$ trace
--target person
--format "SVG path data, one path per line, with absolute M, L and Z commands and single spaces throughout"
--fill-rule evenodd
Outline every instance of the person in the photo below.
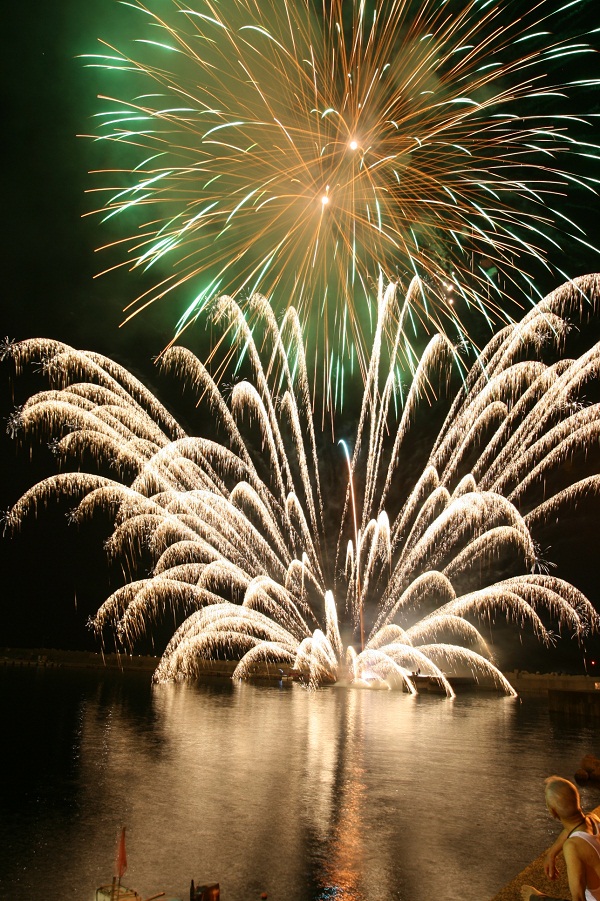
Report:
M 558 853 L 562 849 L 566 865 L 569 888 L 573 901 L 600 901 L 600 821 L 595 815 L 583 813 L 578 789 L 572 782 L 557 776 L 552 776 L 545 780 L 545 793 L 546 805 L 551 815 L 562 823 L 563 830 L 546 855 L 544 866 L 546 874 L 552 879 L 556 878 L 557 872 L 555 861 Z M 524 885 L 521 890 L 522 901 L 536 901 L 540 898 L 561 901 L 543 893 L 529 885 Z

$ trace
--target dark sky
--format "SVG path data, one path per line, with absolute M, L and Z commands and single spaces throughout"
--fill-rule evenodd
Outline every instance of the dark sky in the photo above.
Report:
M 102 264 L 95 249 L 100 242 L 97 221 L 81 216 L 92 207 L 84 192 L 89 185 L 90 146 L 75 135 L 90 131 L 97 90 L 94 73 L 83 68 L 77 54 L 96 51 L 96 37 L 116 33 L 125 11 L 111 0 L 63 0 L 59 3 L 10 4 L 3 11 L 2 97 L 3 165 L 2 191 L 4 234 L 0 247 L 3 291 L 1 334 L 14 339 L 42 336 L 57 338 L 77 347 L 96 350 L 115 358 L 155 387 L 158 380 L 150 361 L 167 343 L 171 315 L 155 308 L 121 329 L 122 308 L 136 296 L 136 287 L 127 273 L 94 278 Z M 3 589 L 0 604 L 0 644 L 75 646 L 91 641 L 82 624 L 107 594 L 108 581 L 101 544 L 105 525 L 93 526 L 85 536 L 66 526 L 63 507 L 28 525 L 21 536 L 0 542 Z M 594 551 L 600 510 L 583 510 L 576 528 L 566 530 L 552 544 L 551 554 L 560 561 L 560 573 L 600 600 L 595 573 L 585 561 Z M 52 460 L 42 448 L 29 463 L 2 431 L 0 448 L 3 467 L 0 508 L 7 509 L 34 480 L 52 471 Z M 22 402 L 27 385 L 11 384 L 10 367 L 4 362 L 0 382 L 0 414 L 4 421 L 15 401 Z M 556 264 L 576 275 L 598 268 L 594 254 L 573 250 Z M 597 232 L 595 205 L 576 196 L 574 213 Z M 582 3 L 581 22 L 594 13 L 594 2 Z M 598 108 L 597 100 L 588 95 L 590 109 Z M 558 284 L 548 277 L 545 290 Z
M 90 131 L 98 86 L 76 55 L 97 50 L 96 37 L 110 30 L 110 19 L 123 8 L 111 0 L 65 0 L 57 4 L 37 3 L 33 8 L 11 3 L 3 12 L 2 97 L 3 123 L 3 183 L 2 300 L 1 335 L 16 339 L 43 336 L 110 355 L 147 380 L 153 378 L 151 359 L 164 347 L 167 322 L 158 320 L 153 310 L 124 330 L 119 327 L 130 287 L 122 276 L 94 279 L 101 266 L 95 250 L 98 244 L 97 222 L 81 216 L 92 207 L 84 189 L 90 187 L 88 143 L 76 136 Z M 0 615 L 0 644 L 71 645 L 90 640 L 82 624 L 107 593 L 101 541 L 77 543 L 76 530 L 66 528 L 65 508 L 30 526 L 22 536 L 0 542 L 0 563 L 4 576 Z M 15 403 L 25 400 L 26 385 L 10 384 L 11 367 L 4 363 L 0 383 L 2 427 L 1 446 L 3 468 L 0 509 L 7 509 L 36 479 L 53 472 L 53 462 L 43 450 L 29 463 L 4 433 L 4 421 Z M 83 600 L 75 613 L 74 594 L 80 589 Z

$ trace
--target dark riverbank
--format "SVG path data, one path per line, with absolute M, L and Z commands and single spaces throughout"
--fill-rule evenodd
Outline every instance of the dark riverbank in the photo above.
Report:
M 158 657 L 100 652 L 62 650 L 58 649 L 36 648 L 27 649 L 19 648 L 0 648 L 0 666 L 65 667 L 94 668 L 102 668 L 114 670 L 137 670 L 153 672 L 158 663 Z
M 518 693 L 545 693 L 549 691 L 597 692 L 600 697 L 600 680 L 599 676 L 575 675 L 554 672 L 548 673 L 531 673 L 520 670 L 503 673 Z
M 160 658 L 155 656 L 115 653 L 39 648 L 6 648 L 0 648 L 0 666 L 65 667 L 154 672 Z M 519 694 L 528 693 L 547 695 L 551 700 L 569 695 L 585 695 L 600 702 L 600 682 L 597 677 L 556 673 L 530 673 L 523 671 L 514 671 L 503 674 Z M 202 674 L 208 677 L 229 678 L 237 665 L 237 661 L 221 660 L 217 661 L 205 661 Z M 253 674 L 254 679 L 281 680 L 282 671 L 274 664 L 261 663 L 255 666 Z M 478 687 L 486 690 L 489 686 L 477 683 L 474 679 L 463 678 L 456 680 L 455 688 L 469 689 Z

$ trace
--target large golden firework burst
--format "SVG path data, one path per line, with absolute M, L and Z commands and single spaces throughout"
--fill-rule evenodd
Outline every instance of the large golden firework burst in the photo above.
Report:
M 278 311 L 294 303 L 303 324 L 312 379 L 331 409 L 341 404 L 345 369 L 355 366 L 365 376 L 376 313 L 378 277 L 398 282 L 403 297 L 416 274 L 421 284 L 404 313 L 403 348 L 406 362 L 417 360 L 410 343 L 422 326 L 457 337 L 473 307 L 496 319 L 504 313 L 503 286 L 510 282 L 529 283 L 528 266 L 555 249 L 561 229 L 584 241 L 583 233 L 552 208 L 554 197 L 575 184 L 592 189 L 593 179 L 569 174 L 574 157 L 593 152 L 578 139 L 586 127 L 573 113 L 562 115 L 567 85 L 555 85 L 553 69 L 591 51 L 589 45 L 560 36 L 563 22 L 556 4 L 543 0 L 526 12 L 507 1 L 332 0 L 322 5 L 314 0 L 191 0 L 124 3 L 140 21 L 135 41 L 120 39 L 86 61 L 104 70 L 113 95 L 103 97 L 95 138 L 116 146 L 113 167 L 100 172 L 101 215 L 116 225 L 120 265 L 156 272 L 154 282 L 128 307 L 130 315 L 165 295 L 178 296 L 175 333 L 180 334 L 219 293 L 242 297 L 260 291 Z M 597 82 L 574 78 L 571 89 Z

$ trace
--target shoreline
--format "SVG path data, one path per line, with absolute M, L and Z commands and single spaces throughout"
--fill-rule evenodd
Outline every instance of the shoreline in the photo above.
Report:
M 26 667 L 57 668 L 61 667 L 115 670 L 119 671 L 130 670 L 153 672 L 158 664 L 159 657 L 139 655 L 86 651 L 78 651 L 42 648 L 12 648 L 2 647 L 0 651 L 0 667 Z
M 109 670 L 154 672 L 159 662 L 160 656 L 140 655 L 114 652 L 69 650 L 49 648 L 18 648 L 0 647 L 0 667 L 20 666 L 49 668 L 62 667 L 104 669 Z M 503 674 L 519 694 L 574 693 L 600 697 L 600 677 L 581 674 L 549 673 L 531 673 L 522 670 L 508 671 Z M 206 660 L 201 675 L 229 678 L 237 665 L 237 661 L 227 660 Z M 259 679 L 281 680 L 283 670 L 276 664 L 258 664 L 252 676 Z M 466 685 L 477 687 L 476 680 L 458 679 Z M 286 671 L 283 678 L 290 678 Z M 480 686 L 481 690 L 487 690 L 486 686 Z

